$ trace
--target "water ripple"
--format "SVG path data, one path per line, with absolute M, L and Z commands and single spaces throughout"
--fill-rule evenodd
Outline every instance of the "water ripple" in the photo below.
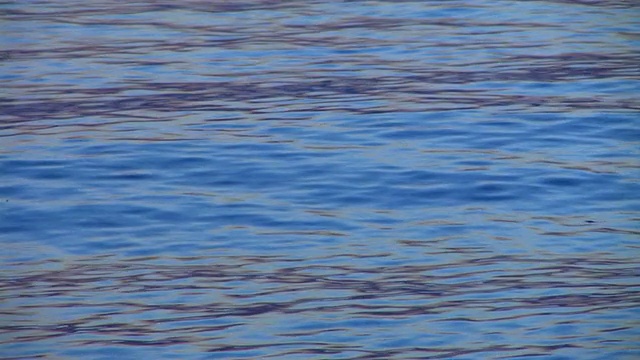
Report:
M 632 321 L 620 320 L 616 327 L 604 320 L 615 315 L 629 317 L 636 311 L 640 290 L 629 286 L 640 270 L 633 259 L 537 258 L 518 256 L 482 255 L 447 264 L 372 267 L 368 256 L 339 254 L 323 265 L 308 265 L 309 258 L 245 257 L 134 258 L 124 261 L 108 257 L 82 258 L 67 264 L 60 260 L 32 264 L 32 270 L 25 271 L 21 262 L 14 273 L 2 279 L 4 317 L 12 321 L 3 329 L 13 334 L 9 340 L 14 345 L 54 341 L 100 353 L 93 347 L 117 345 L 128 347 L 159 346 L 178 352 L 181 344 L 189 344 L 210 352 L 219 352 L 241 357 L 248 351 L 255 356 L 290 356 L 306 354 L 359 352 L 368 356 L 384 357 L 388 354 L 441 358 L 467 353 L 482 357 L 531 356 L 550 349 L 579 348 L 637 335 Z M 472 335 L 484 342 L 506 337 L 514 341 L 513 331 L 521 336 L 508 346 L 478 346 L 457 348 L 463 334 Z M 390 343 L 388 328 L 411 327 L 411 331 L 403 331 Z M 366 344 L 357 345 L 359 329 L 365 330 L 368 338 Z M 485 322 L 493 331 L 482 334 L 472 330 Z M 579 320 L 587 314 L 601 321 L 587 324 Z M 541 334 L 547 339 L 546 345 L 535 342 Z M 31 323 L 31 318 L 40 318 L 38 325 Z

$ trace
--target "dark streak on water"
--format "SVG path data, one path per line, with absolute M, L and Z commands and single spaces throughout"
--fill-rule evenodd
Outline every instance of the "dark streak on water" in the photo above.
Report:
M 451 358 L 460 355 L 507 357 L 511 354 L 532 356 L 548 354 L 556 350 L 608 346 L 606 341 L 589 343 L 589 339 L 608 337 L 608 332 L 621 333 L 633 331 L 632 323 L 611 316 L 612 312 L 632 310 L 640 299 L 640 291 L 629 289 L 629 281 L 637 275 L 632 262 L 562 258 L 548 260 L 520 256 L 480 255 L 466 262 L 444 264 L 377 267 L 349 263 L 371 263 L 371 258 L 385 258 L 384 254 L 359 255 L 345 254 L 330 260 L 344 265 L 305 265 L 307 258 L 269 256 L 212 258 L 204 257 L 174 258 L 171 265 L 149 265 L 158 258 L 135 258 L 119 261 L 107 256 L 88 259 L 66 266 L 54 260 L 39 265 L 51 268 L 48 272 L 20 274 L 5 283 L 5 290 L 18 296 L 6 300 L 17 309 L 13 316 L 43 311 L 70 320 L 60 323 L 13 323 L 3 329 L 16 334 L 12 341 L 33 342 L 62 337 L 80 349 L 113 345 L 146 346 L 192 346 L 201 351 L 218 353 L 251 352 L 257 356 L 267 353 L 279 358 L 292 355 L 353 353 L 353 357 L 411 357 Z M 268 332 L 251 334 L 255 341 L 240 346 L 229 339 L 243 334 L 252 323 L 270 328 Z M 414 332 L 409 328 L 427 322 L 431 332 Z M 389 331 L 398 331 L 411 338 L 400 344 Z M 359 345 L 367 336 L 372 336 L 370 349 Z M 483 337 L 494 339 L 494 343 L 482 341 Z M 486 326 L 486 334 L 478 332 Z M 585 316 L 594 320 L 585 323 Z
M 640 293 L 638 255 L 638 144 L 640 7 L 633 1 L 332 1 L 136 2 L 0 1 L 1 22 L 0 225 L 1 256 L 0 349 L 1 359 L 214 359 L 218 358 L 337 359 L 634 359 L 640 357 Z

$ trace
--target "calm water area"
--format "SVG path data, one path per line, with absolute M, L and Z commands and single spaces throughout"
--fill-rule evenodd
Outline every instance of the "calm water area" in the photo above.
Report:
M 504 0 L 398 1 L 330 0 L 284 1 L 262 0 L 214 1 L 18 0 L 0 3 L 0 359 L 554 359 L 640 360 L 640 52 L 640 2 L 632 0 Z

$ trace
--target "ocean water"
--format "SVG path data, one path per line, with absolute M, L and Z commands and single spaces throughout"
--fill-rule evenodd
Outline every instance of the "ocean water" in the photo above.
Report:
M 639 179 L 640 3 L 622 0 L 292 1 L 60 1 L 0 1 L 0 246 L 0 359 L 640 359 L 640 183 Z

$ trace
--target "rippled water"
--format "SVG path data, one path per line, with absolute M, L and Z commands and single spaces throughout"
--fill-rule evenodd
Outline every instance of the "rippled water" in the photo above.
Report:
M 634 359 L 640 357 L 639 173 L 638 148 L 640 5 L 634 1 L 214 1 L 39 1 L 2 1 L 1 8 L 0 238 L 3 250 L 0 256 L 0 356 L 4 359 L 258 359 Z

